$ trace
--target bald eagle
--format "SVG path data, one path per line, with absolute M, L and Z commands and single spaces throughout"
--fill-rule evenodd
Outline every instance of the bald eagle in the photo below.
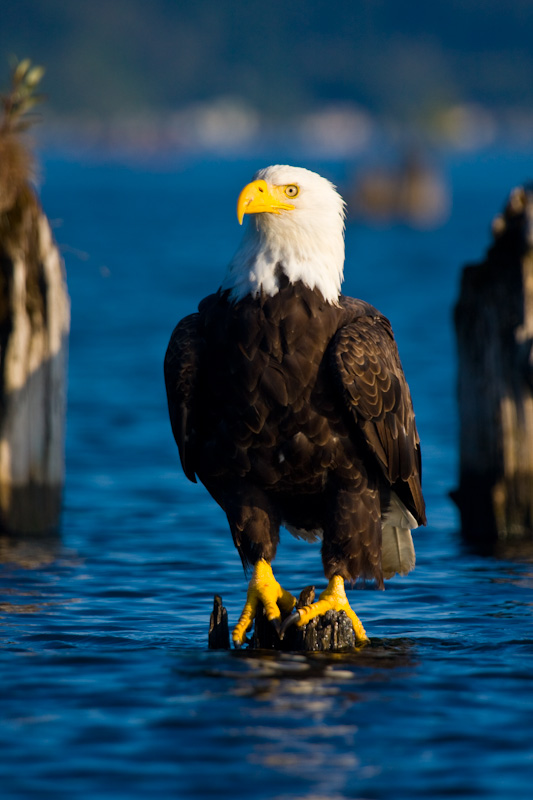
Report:
M 253 567 L 246 604 L 232 635 L 235 646 L 241 646 L 260 602 L 281 636 L 289 624 L 304 625 L 330 608 L 348 613 L 359 641 L 368 641 L 364 627 L 346 600 L 345 581 L 374 577 L 379 587 L 396 573 L 407 574 L 416 564 L 410 529 L 426 522 L 421 485 L 421 455 L 412 402 L 389 321 L 369 303 L 342 295 L 345 203 L 330 182 L 307 169 L 276 165 L 259 171 L 238 197 L 237 216 L 251 215 L 247 229 L 219 290 L 201 301 L 197 312 L 185 317 L 172 333 L 164 365 L 170 420 L 185 475 L 193 482 L 198 477 L 227 516 L 233 540 L 245 568 Z M 271 565 L 278 545 L 280 525 L 301 538 L 322 538 L 322 562 L 328 584 L 318 601 L 294 612 L 295 597 L 276 582 Z

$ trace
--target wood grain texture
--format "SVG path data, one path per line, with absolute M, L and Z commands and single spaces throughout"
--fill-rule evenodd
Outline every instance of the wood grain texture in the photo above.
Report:
M 458 351 L 458 392 L 460 427 L 460 463 L 459 486 L 454 495 L 461 512 L 463 531 L 468 538 L 488 542 L 509 537 L 533 535 L 533 238 L 532 234 L 533 195 L 530 189 L 518 188 L 512 192 L 502 215 L 496 218 L 493 225 L 493 242 L 483 262 L 464 267 L 460 294 L 455 310 L 455 321 Z
M 51 529 L 58 525 L 64 476 L 64 443 L 68 338 L 70 323 L 70 305 L 63 263 L 53 239 L 49 224 L 29 183 L 29 158 L 16 138 L 9 136 L 2 141 L 0 153 L 4 160 L 0 172 L 0 197 L 7 201 L 0 204 L 0 529 L 13 532 L 37 532 Z
M 292 626 L 286 633 L 282 640 L 266 618 L 263 607 L 260 606 L 255 617 L 254 626 L 248 645 L 248 650 L 273 650 L 287 652 L 333 652 L 352 651 L 356 649 L 357 643 L 352 623 L 344 611 L 339 612 L 331 610 L 325 614 L 310 621 L 307 625 L 300 627 Z M 219 595 L 215 595 L 208 636 L 208 649 L 230 649 L 227 612 Z M 300 608 L 314 601 L 315 593 L 313 586 L 307 586 L 300 594 L 297 605 Z

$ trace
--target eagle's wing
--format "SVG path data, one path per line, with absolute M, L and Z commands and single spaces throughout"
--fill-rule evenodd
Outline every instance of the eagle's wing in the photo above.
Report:
M 356 317 L 338 331 L 331 344 L 331 352 L 334 374 L 347 409 L 394 491 L 420 524 L 425 524 L 425 507 L 421 489 L 421 463 L 420 446 L 409 388 L 405 378 L 389 321 L 376 313 Z
M 174 437 L 178 446 L 182 466 L 186 475 L 191 481 L 196 482 L 195 469 L 193 458 L 195 433 L 194 418 L 195 395 L 198 382 L 198 374 L 202 351 L 202 341 L 198 331 L 199 313 L 194 313 L 181 320 L 172 333 L 164 360 L 164 373 L 170 420 Z

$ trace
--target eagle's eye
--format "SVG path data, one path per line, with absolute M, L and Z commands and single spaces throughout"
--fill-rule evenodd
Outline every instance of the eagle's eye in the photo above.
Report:
M 289 185 L 285 187 L 285 194 L 289 197 L 293 198 L 297 196 L 299 193 L 299 187 L 295 185 Z

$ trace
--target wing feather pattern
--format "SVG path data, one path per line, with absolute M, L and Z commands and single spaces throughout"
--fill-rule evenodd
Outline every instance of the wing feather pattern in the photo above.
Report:
M 364 439 L 394 491 L 420 524 L 425 524 L 425 510 L 421 487 L 421 467 L 420 446 L 409 388 L 405 378 L 389 321 L 376 312 L 376 316 L 370 314 L 357 317 L 343 326 L 333 338 L 331 350 L 333 369 L 347 410 L 363 435 Z
M 173 331 L 166 353 L 164 363 L 164 373 L 170 419 L 174 437 L 178 447 L 181 463 L 185 474 L 192 482 L 196 482 L 195 467 L 193 458 L 195 433 L 194 420 L 194 403 L 203 343 L 198 331 L 199 313 L 194 313 L 184 318 Z

